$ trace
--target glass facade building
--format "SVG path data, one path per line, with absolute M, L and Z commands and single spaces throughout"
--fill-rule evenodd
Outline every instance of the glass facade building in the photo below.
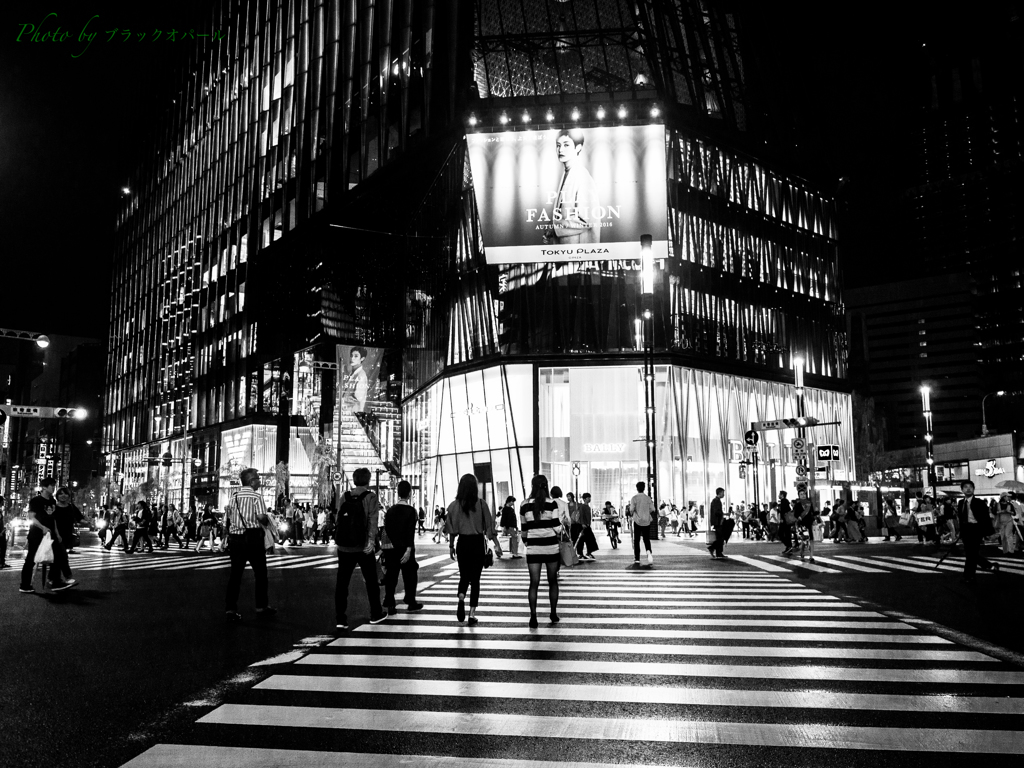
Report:
M 491 262 L 466 133 L 550 127 L 663 126 L 666 254 L 657 265 L 652 305 L 658 486 L 671 501 L 705 503 L 719 483 L 733 500 L 752 499 L 753 467 L 741 464 L 743 435 L 751 421 L 797 415 L 792 360 L 806 360 L 805 413 L 837 424 L 815 431 L 812 441 L 842 446 L 835 478 L 852 477 L 853 462 L 835 202 L 765 153 L 745 81 L 742 18 L 699 2 L 641 3 L 611 0 L 471 2 L 251 0 L 219 5 L 227 39 L 204 48 L 131 185 L 136 192 L 121 216 L 112 314 L 105 439 L 123 475 L 144 469 L 174 440 L 202 463 L 188 483 L 194 496 L 223 499 L 236 464 L 249 463 L 266 472 L 287 461 L 295 494 L 310 496 L 323 444 L 331 447 L 343 484 L 354 465 L 411 478 L 421 504 L 445 503 L 463 473 L 477 472 L 488 498 L 521 497 L 538 470 L 568 488 L 574 461 L 581 465 L 580 488 L 617 503 L 647 471 L 643 442 L 644 404 L 636 321 L 641 312 L 639 258 L 503 264 Z M 339 344 L 381 350 L 381 378 L 358 415 L 340 405 L 347 374 L 336 362 Z M 766 433 L 758 481 L 762 500 L 793 482 L 792 433 Z

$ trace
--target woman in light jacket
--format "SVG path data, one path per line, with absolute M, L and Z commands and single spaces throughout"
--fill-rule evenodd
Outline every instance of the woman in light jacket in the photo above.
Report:
M 563 529 L 559 513 L 559 506 L 549 494 L 548 481 L 545 475 L 536 475 L 532 481 L 531 491 L 520 507 L 520 524 L 530 578 L 528 597 L 531 616 L 529 622 L 530 628 L 537 628 L 539 624 L 537 617 L 537 604 L 542 564 L 546 569 L 548 586 L 551 623 L 558 623 L 557 604 L 559 595 L 558 574 L 560 560 L 559 541 Z
M 500 559 L 502 552 L 497 536 L 493 517 L 486 503 L 478 498 L 478 481 L 473 474 L 465 474 L 460 480 L 455 501 L 447 507 L 446 531 L 449 537 L 451 558 L 458 561 L 460 576 L 458 594 L 457 621 L 465 621 L 465 599 L 468 591 L 470 595 L 469 625 L 474 625 L 479 622 L 475 615 L 480 595 L 480 583 L 486 549 L 485 536 L 494 542 L 494 555 Z

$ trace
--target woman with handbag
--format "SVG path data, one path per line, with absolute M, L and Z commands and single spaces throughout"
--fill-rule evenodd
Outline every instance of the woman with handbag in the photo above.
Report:
M 542 564 L 546 568 L 549 596 L 551 623 L 558 623 L 557 604 L 559 595 L 558 576 L 560 561 L 560 539 L 564 529 L 556 500 L 550 496 L 547 477 L 543 475 L 533 477 L 530 494 L 520 507 L 520 524 L 530 578 L 528 597 L 531 616 L 529 622 L 530 628 L 537 628 L 539 624 L 537 617 L 537 604 Z
M 486 555 L 491 554 L 484 538 L 490 538 L 494 544 L 494 550 L 500 559 L 502 552 L 498 540 L 493 517 L 486 503 L 478 498 L 478 481 L 473 474 L 465 474 L 460 480 L 455 500 L 447 507 L 446 531 L 449 538 L 451 559 L 458 561 L 460 576 L 458 594 L 457 621 L 465 621 L 465 599 L 468 591 L 470 595 L 469 625 L 478 624 L 475 614 L 480 594 L 480 581 Z

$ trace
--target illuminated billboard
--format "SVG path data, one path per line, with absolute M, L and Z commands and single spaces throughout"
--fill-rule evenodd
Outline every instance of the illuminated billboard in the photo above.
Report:
M 650 125 L 469 134 L 467 138 L 474 185 L 483 231 L 486 260 L 490 264 L 604 260 L 639 259 L 639 239 L 644 234 L 652 235 L 655 259 L 668 257 L 665 127 Z
M 339 405 L 343 412 L 356 413 L 365 413 L 369 411 L 366 401 L 382 399 L 382 394 L 378 391 L 380 379 L 383 350 L 379 348 L 337 344 L 336 349 L 336 359 L 340 370 L 338 394 Z

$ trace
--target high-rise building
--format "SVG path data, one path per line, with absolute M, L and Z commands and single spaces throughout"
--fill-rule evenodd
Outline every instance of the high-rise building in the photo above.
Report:
M 971 283 L 969 273 L 939 275 L 881 285 L 849 289 L 845 292 L 850 342 L 849 379 L 856 391 L 870 393 L 876 404 L 875 413 L 885 418 L 885 447 L 891 451 L 922 446 L 926 430 L 920 387 L 925 384 L 931 388 L 935 440 L 945 444 L 978 436 L 981 426 L 980 399 L 983 393 L 975 329 L 963 320 L 973 316 L 974 296 L 963 288 Z
M 917 44 L 916 66 L 908 93 L 910 132 L 893 134 L 904 187 L 898 218 L 903 237 L 876 245 L 890 256 L 874 282 L 904 281 L 898 289 L 882 285 L 850 291 L 848 304 L 875 316 L 868 324 L 893 323 L 894 338 L 912 337 L 919 322 L 929 324 L 927 346 L 893 364 L 919 378 L 896 387 L 877 386 L 876 352 L 872 352 L 871 377 L 860 382 L 886 413 L 902 413 L 893 430 L 891 449 L 909 448 L 924 432 L 917 387 L 928 382 L 937 387 L 932 399 L 937 440 L 961 440 L 980 436 L 984 410 L 989 431 L 1024 430 L 1024 175 L 1024 122 L 1021 111 L 1024 70 L 1018 52 L 1024 43 L 1023 20 L 1013 4 L 990 4 L 959 20 L 937 15 Z M 937 321 L 946 340 L 955 344 L 936 357 L 932 321 Z M 881 296 L 892 297 L 889 308 L 881 306 Z M 900 329 L 894 323 L 899 316 L 909 323 Z M 856 344 L 854 358 L 864 346 Z
M 488 498 L 523 497 L 535 472 L 618 504 L 638 480 L 654 477 L 662 501 L 706 503 L 720 484 L 735 502 L 792 488 L 803 459 L 791 449 L 796 432 L 764 431 L 757 465 L 747 464 L 743 437 L 753 422 L 807 415 L 829 423 L 807 433 L 811 441 L 842 446 L 835 479 L 852 478 L 853 455 L 834 202 L 764 149 L 761 118 L 745 82 L 742 19 L 701 2 L 631 3 L 624 0 L 327 3 L 314 0 L 223 2 L 214 16 L 224 38 L 202 47 L 140 167 L 121 218 L 112 310 L 105 442 L 126 485 L 155 479 L 223 504 L 236 468 L 249 464 L 273 476 L 267 493 L 286 490 L 299 498 L 323 497 L 358 466 L 411 479 L 422 504 L 448 501 L 462 473 L 475 472 Z M 642 269 L 639 239 L 651 235 L 654 269 Z M 796 359 L 807 368 L 803 391 L 793 386 Z

